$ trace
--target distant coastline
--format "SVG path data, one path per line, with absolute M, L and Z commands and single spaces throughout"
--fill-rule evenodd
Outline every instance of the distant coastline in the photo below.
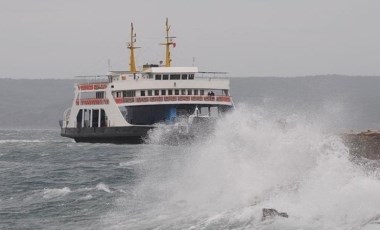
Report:
M 309 75 L 281 76 L 274 76 L 270 75 L 266 76 L 235 76 L 231 74 L 226 75 L 231 78 L 235 79 L 244 78 L 242 79 L 251 78 L 291 78 L 289 79 L 296 78 L 376 78 L 380 77 L 380 76 L 376 75 L 355 75 L 335 74 L 324 74 Z M 75 80 L 75 77 L 60 78 L 50 77 L 45 78 L 43 77 L 24 77 L 0 76 L 0 80 Z
M 231 77 L 231 90 L 234 94 L 237 106 L 242 104 L 267 110 L 270 115 L 287 116 L 296 112 L 312 119 L 322 119 L 335 125 L 335 130 L 353 130 L 357 131 L 368 130 L 380 130 L 380 92 L 378 88 L 380 84 L 380 77 L 372 76 L 319 75 L 314 76 L 296 77 Z M 0 128 L 57 128 L 63 112 L 72 103 L 72 95 L 74 78 L 66 79 L 34 79 L 0 78 Z

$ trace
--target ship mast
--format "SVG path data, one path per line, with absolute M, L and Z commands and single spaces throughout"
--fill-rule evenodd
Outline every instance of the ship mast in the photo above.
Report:
M 161 45 L 165 45 L 166 47 L 165 63 L 165 67 L 170 67 L 171 65 L 171 60 L 170 47 L 172 44 L 173 48 L 176 46 L 176 45 L 174 41 L 172 40 L 176 37 L 171 37 L 169 36 L 169 32 L 171 27 L 168 23 L 168 18 L 166 18 L 166 41 L 165 43 L 161 43 Z
M 135 47 L 136 37 L 136 33 L 135 35 L 134 30 L 133 23 L 131 23 L 131 29 L 130 38 L 130 42 L 128 42 L 128 49 L 130 49 L 130 71 L 131 73 L 135 73 L 137 72 L 136 67 L 136 65 L 134 51 L 136 49 L 141 47 Z

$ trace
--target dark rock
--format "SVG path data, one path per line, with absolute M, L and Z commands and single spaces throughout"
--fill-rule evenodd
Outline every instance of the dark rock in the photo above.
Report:
M 341 136 L 344 142 L 349 149 L 350 156 L 351 155 L 355 157 L 364 157 L 368 159 L 375 160 L 376 160 L 380 159 L 380 134 L 379 132 L 375 132 L 368 130 L 369 131 L 358 133 L 346 133 L 342 135 Z
M 273 218 L 278 216 L 286 218 L 288 218 L 288 214 L 284 212 L 279 212 L 275 209 L 269 209 L 263 208 L 262 210 L 263 214 L 262 217 L 262 221 L 263 221 L 269 218 Z

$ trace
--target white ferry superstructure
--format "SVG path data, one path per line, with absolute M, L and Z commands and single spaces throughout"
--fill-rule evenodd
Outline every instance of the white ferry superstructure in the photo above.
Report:
M 130 71 L 111 71 L 103 79 L 79 83 L 75 84 L 75 96 L 71 107 L 64 112 L 63 119 L 60 123 L 62 136 L 72 138 L 77 142 L 108 143 L 141 143 L 149 130 L 156 128 L 161 124 L 176 127 L 180 126 L 185 127 L 188 133 L 193 127 L 202 126 L 211 120 L 217 118 L 234 107 L 230 93 L 229 78 L 217 77 L 218 73 L 199 72 L 197 67 L 172 67 L 170 51 L 171 47 L 175 46 L 174 37 L 169 37 L 170 26 L 166 20 L 166 42 L 162 44 L 166 49 L 165 63 L 160 65 L 150 64 L 144 65 L 142 70 L 137 70 L 134 51 L 139 47 L 135 47 L 136 37 L 132 23 L 131 25 L 131 39 L 128 45 L 130 52 Z

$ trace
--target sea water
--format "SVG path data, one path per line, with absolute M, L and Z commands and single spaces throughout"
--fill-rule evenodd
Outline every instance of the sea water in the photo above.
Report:
M 377 162 L 364 159 L 351 159 L 347 148 L 336 133 L 327 132 L 326 122 L 316 119 L 310 120 L 308 115 L 296 114 L 279 116 L 257 107 L 240 105 L 238 109 L 218 121 L 214 131 L 205 134 L 199 139 L 174 145 L 163 142 L 165 131 L 160 129 L 153 131 L 147 140 L 148 144 L 136 145 L 123 145 L 74 143 L 71 139 L 59 137 L 59 130 L 0 130 L 0 229 L 7 229 L 380 229 L 380 169 Z M 262 219 L 262 208 L 272 208 L 288 214 L 288 218 L 278 217 Z

